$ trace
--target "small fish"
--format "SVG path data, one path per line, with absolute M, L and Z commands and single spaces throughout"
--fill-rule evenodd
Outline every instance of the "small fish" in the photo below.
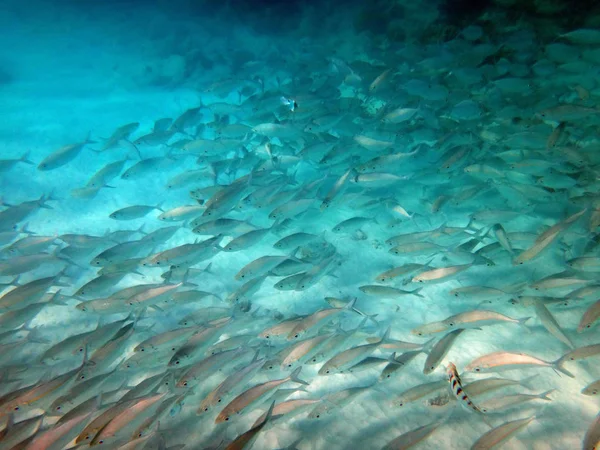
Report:
M 469 264 L 459 265 L 434 269 L 422 272 L 414 277 L 413 276 L 412 282 L 420 282 L 418 283 L 440 280 L 457 274 L 472 267 L 473 263 Z
M 381 449 L 383 450 L 407 450 L 417 445 L 429 437 L 441 424 L 441 422 L 433 422 L 433 423 L 416 428 L 402 434 L 391 441 Z
M 495 397 L 482 401 L 479 406 L 483 412 L 498 412 L 506 410 L 529 401 L 538 400 L 553 401 L 548 395 L 556 390 L 552 389 L 538 394 L 525 394 L 503 395 L 499 397 Z
M 507 422 L 487 432 L 476 441 L 471 448 L 471 450 L 490 450 L 498 447 L 509 439 L 534 420 L 535 420 L 535 416 L 531 417 Z
M 227 421 L 229 421 L 234 414 L 240 414 L 246 407 L 265 394 L 275 389 L 284 383 L 291 381 L 304 385 L 308 385 L 308 383 L 298 378 L 301 368 L 300 366 L 287 377 L 277 380 L 273 380 L 253 386 L 240 394 L 229 403 L 219 414 L 215 419 L 215 423 L 218 424 Z
M 581 392 L 581 393 L 585 395 L 592 396 L 598 395 L 599 392 L 600 394 L 600 380 L 596 380 L 585 387 Z
M 456 340 L 465 329 L 457 329 L 447 334 L 438 341 L 430 350 L 424 365 L 423 373 L 427 375 L 433 372 L 439 365 L 443 359 L 445 357 Z
M 455 397 L 457 398 L 461 405 L 465 406 L 468 409 L 473 410 L 479 413 L 484 414 L 482 410 L 474 404 L 472 402 L 466 392 L 464 392 L 461 379 L 459 375 L 456 367 L 453 363 L 449 362 L 447 368 L 447 375 L 451 390 Z
M 38 170 L 43 171 L 47 171 L 56 169 L 65 165 L 74 159 L 86 145 L 94 142 L 88 137 L 83 141 L 78 143 L 67 145 L 57 150 L 45 158 L 38 166 Z
M 584 437 L 583 441 L 582 450 L 598 450 L 600 443 L 600 412 L 590 425 Z
M 252 445 L 257 435 L 265 426 L 272 418 L 274 412 L 275 402 L 274 400 L 266 413 L 257 420 L 250 430 L 247 431 L 239 436 L 226 447 L 225 446 L 225 450 L 241 450 L 245 448 L 250 448 L 249 445 Z
M 584 331 L 592 328 L 600 317 L 600 300 L 598 300 L 589 307 L 584 313 L 576 330 L 580 333 Z
M 554 362 L 550 362 L 544 361 L 532 356 L 522 353 L 517 353 L 498 351 L 483 356 L 475 359 L 465 367 L 465 371 L 483 373 L 508 370 L 529 367 L 549 367 L 557 371 L 561 372 L 570 377 L 575 378 L 572 374 L 563 367 L 564 362 L 570 359 L 569 354 L 565 355 Z M 600 346 L 598 346 L 598 352 L 600 352 Z
M 123 208 L 115 211 L 108 216 L 112 219 L 122 221 L 130 220 L 134 220 L 145 216 L 154 210 L 158 210 L 164 212 L 160 206 L 135 205 Z

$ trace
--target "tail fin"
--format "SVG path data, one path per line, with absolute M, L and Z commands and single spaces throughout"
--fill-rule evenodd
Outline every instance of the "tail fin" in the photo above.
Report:
M 553 369 L 558 372 L 560 372 L 566 375 L 571 378 L 575 378 L 575 376 L 570 372 L 566 369 L 564 367 L 564 363 L 568 360 L 564 360 L 563 357 L 562 357 L 552 363 Z
M 30 160 L 29 161 L 30 150 L 29 150 L 23 154 L 20 158 L 19 161 L 30 165 L 35 165 L 35 163 Z
M 552 400 L 548 395 L 553 392 L 557 390 L 555 389 L 551 389 L 549 390 L 544 392 L 537 395 L 538 398 L 543 400 L 550 401 Z
M 298 376 L 300 372 L 302 367 L 299 367 L 293 371 L 290 375 L 289 377 L 290 381 L 295 381 L 293 382 L 299 383 L 304 385 L 308 385 L 310 384 L 298 378 Z
M 421 287 L 410 292 L 410 294 L 417 296 L 421 298 L 425 298 L 424 296 L 419 293 L 422 289 Z

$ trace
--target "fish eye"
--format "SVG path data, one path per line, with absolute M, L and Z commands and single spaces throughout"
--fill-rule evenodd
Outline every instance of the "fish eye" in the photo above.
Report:
M 331 372 L 328 370 L 325 372 L 328 374 Z
M 183 383 L 184 386 L 187 386 L 188 384 L 187 380 L 186 382 Z
M 475 371 L 478 372 L 480 371 L 480 368 L 475 368 Z
M 142 352 L 144 352 L 145 351 L 143 347 L 139 350 Z
M 98 440 L 98 444 L 103 444 L 104 442 L 104 440 L 100 440 L 99 442 Z
M 220 402 L 222 401 L 220 397 L 218 400 L 218 403 L 222 403 Z M 208 409 L 208 408 L 207 407 L 207 409 Z
M 386 378 L 390 378 L 390 374 L 387 374 Z
M 229 421 L 229 417 L 226 417 L 225 420 L 228 421 Z
M 79 348 L 79 352 L 83 352 L 84 350 L 84 348 Z
M 18 411 L 20 408 L 21 407 L 18 406 L 14 407 L 14 411 Z
M 320 414 L 315 416 L 317 417 L 315 418 L 320 418 Z

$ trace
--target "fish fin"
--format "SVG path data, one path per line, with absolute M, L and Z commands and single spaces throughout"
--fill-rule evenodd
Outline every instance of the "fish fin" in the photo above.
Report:
M 571 372 L 564 368 L 564 363 L 568 360 L 564 360 L 563 357 L 562 357 L 552 363 L 552 366 L 556 373 L 560 375 L 559 372 L 563 373 L 571 378 L 575 378 L 575 377 Z
M 19 159 L 20 162 L 31 165 L 35 165 L 35 163 L 30 160 L 29 161 L 30 150 L 27 150 Z
M 300 372 L 302 367 L 298 367 L 290 374 L 289 379 L 292 381 L 305 385 L 309 385 L 310 384 L 298 378 L 298 376 Z
M 48 344 L 52 343 L 52 341 L 48 339 L 43 337 L 39 327 L 35 327 L 35 328 L 28 329 L 29 333 L 27 337 L 27 341 L 30 342 L 44 344 Z
M 255 426 L 253 427 L 254 429 L 263 427 L 267 422 L 271 419 L 273 411 L 275 405 L 275 401 L 272 401 L 272 402 L 263 420 Z
M 390 335 L 391 327 L 388 327 L 382 336 L 379 341 L 379 343 L 382 343 L 388 340 Z M 366 317 L 365 320 L 366 322 Z
M 539 374 L 535 374 L 522 380 L 518 381 L 518 384 L 526 388 L 530 389 L 535 385 L 531 383 L 530 382 L 539 378 Z
M 188 268 L 184 274 L 182 280 L 182 286 L 191 287 L 198 287 L 198 285 L 194 283 L 188 281 L 188 280 L 190 269 Z
M 425 298 L 422 294 L 418 293 L 423 289 L 421 287 L 410 292 L 411 294 L 421 298 Z
M 518 319 L 518 324 L 525 327 L 529 332 L 531 332 L 530 331 L 525 322 L 526 322 L 532 317 L 530 316 L 526 317 L 525 317 Z
M 425 353 L 429 354 L 433 346 L 435 345 L 437 337 L 434 337 L 432 338 L 423 344 L 421 351 Z
M 541 393 L 536 396 L 540 399 L 549 401 L 553 401 L 552 400 L 548 395 L 553 392 L 557 390 L 555 389 L 551 389 L 549 390 Z
M 392 353 L 392 354 L 388 356 L 387 361 L 392 364 L 399 364 L 397 360 L 396 362 L 397 353 L 395 352 Z
M 354 309 L 355 304 L 357 300 L 357 298 L 355 297 L 342 308 L 342 309 L 350 311 L 353 311 Z

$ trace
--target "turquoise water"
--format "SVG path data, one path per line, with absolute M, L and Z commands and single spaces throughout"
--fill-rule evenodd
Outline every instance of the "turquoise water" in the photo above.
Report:
M 32 6 L 6 1 L 0 11 L 3 47 L 0 51 L 0 283 L 0 423 L 7 431 L 0 448 L 69 448 L 94 444 L 110 448 L 245 448 L 263 449 L 440 448 L 593 449 L 598 437 L 598 291 L 598 166 L 600 23 L 593 4 L 484 2 L 409 3 L 269 2 L 62 2 Z

